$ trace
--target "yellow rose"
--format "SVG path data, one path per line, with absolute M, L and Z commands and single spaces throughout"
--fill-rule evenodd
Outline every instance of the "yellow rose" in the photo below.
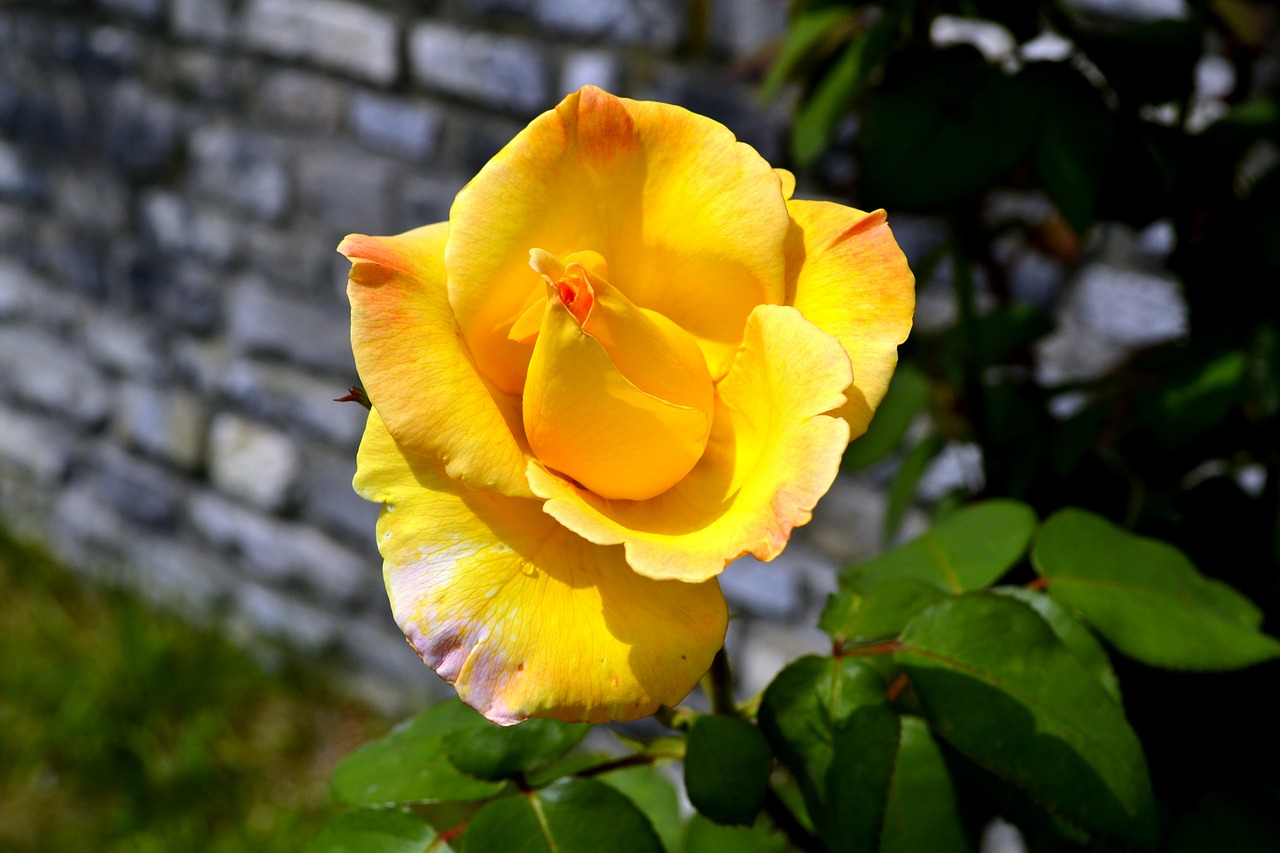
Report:
M 795 182 L 715 122 L 672 105 L 625 100 L 588 86 L 532 122 L 458 194 L 447 221 L 392 237 L 349 236 L 338 249 L 351 260 L 352 343 L 358 371 L 373 407 L 359 453 L 355 490 L 384 506 L 376 531 L 393 615 L 422 659 L 488 718 L 506 724 L 536 715 L 590 721 L 633 719 L 684 699 L 722 644 L 728 615 L 715 576 L 743 553 L 772 560 L 832 483 L 848 440 L 863 433 L 887 385 L 911 322 L 914 280 L 881 212 L 865 213 L 838 204 L 790 199 Z

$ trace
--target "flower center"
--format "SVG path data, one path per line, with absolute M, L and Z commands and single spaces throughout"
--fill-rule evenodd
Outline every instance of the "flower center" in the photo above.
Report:
M 715 397 L 706 364 L 695 338 L 661 314 L 634 305 L 602 275 L 609 268 L 598 254 L 584 251 L 567 257 L 565 263 L 537 248 L 530 253 L 530 265 L 542 275 L 546 294 L 541 304 L 527 309 L 512 328 L 512 340 L 535 340 L 523 397 L 523 418 L 530 446 L 539 461 L 605 498 L 637 500 L 650 498 L 671 487 L 689 472 L 706 449 Z

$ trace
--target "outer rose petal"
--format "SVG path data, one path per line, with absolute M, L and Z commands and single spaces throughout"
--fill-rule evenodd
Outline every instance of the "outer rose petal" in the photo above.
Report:
M 460 697 L 496 723 L 510 724 L 534 715 L 590 722 L 633 719 L 652 713 L 659 704 L 676 704 L 688 694 L 723 642 L 727 621 L 726 605 L 715 581 L 697 584 L 649 580 L 628 569 L 621 548 L 594 546 L 561 527 L 540 511 L 540 502 L 469 490 L 447 476 L 436 460 L 398 445 L 373 409 L 359 453 L 355 489 L 367 499 L 386 503 L 376 528 L 393 615 L 423 660 L 456 687 Z
M 386 413 L 387 427 L 403 446 L 432 452 L 444 461 L 447 473 L 474 488 L 492 488 L 509 495 L 530 496 L 524 473 L 526 458 L 519 399 L 502 393 L 481 377 L 460 338 L 447 298 L 443 261 L 449 223 L 437 223 L 394 237 L 348 236 L 338 249 L 353 262 L 348 289 L 352 312 L 352 345 L 358 372 L 371 401 Z
M 534 493 L 547 499 L 544 510 L 572 530 L 600 545 L 625 543 L 627 563 L 639 573 L 652 578 L 697 581 L 716 576 L 732 559 L 747 553 L 768 561 L 781 553 L 793 528 L 809 522 L 815 502 L 830 488 L 849 437 L 845 421 L 824 414 L 844 404 L 843 390 L 852 383 L 849 359 L 837 341 L 808 322 L 793 307 L 761 305 L 749 316 L 743 345 L 717 390 L 717 411 L 706 453 L 690 474 L 668 491 L 647 501 L 609 501 L 577 487 L 531 460 L 527 471 Z
M 788 241 L 788 304 L 794 305 L 809 320 L 838 339 L 849 354 L 855 382 L 846 392 L 848 402 L 837 414 L 850 424 L 852 439 L 863 434 L 886 391 L 897 360 L 897 346 L 905 340 L 911 327 L 915 301 L 914 277 L 889 228 L 883 210 L 868 213 L 830 202 L 791 200 L 787 202 L 794 226 Z
M 589 85 L 534 121 L 488 163 L 457 197 L 450 213 L 452 233 L 446 252 L 450 300 L 465 338 L 482 373 L 508 393 L 521 390 L 531 350 L 508 337 L 510 327 L 528 305 L 531 292 L 543 285 L 526 264 L 529 250 L 537 247 L 561 259 L 586 249 L 601 254 L 611 270 L 610 281 L 636 305 L 661 312 L 700 340 L 713 380 L 723 375 L 739 344 L 744 323 L 755 304 L 783 302 L 785 265 L 782 248 L 789 226 L 781 179 L 753 149 L 737 141 L 723 125 L 671 105 L 625 100 Z

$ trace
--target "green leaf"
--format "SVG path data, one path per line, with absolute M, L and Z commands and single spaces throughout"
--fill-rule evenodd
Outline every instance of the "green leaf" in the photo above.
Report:
M 882 205 L 904 209 L 932 211 L 955 205 L 975 196 L 1027 157 L 1035 137 L 1037 108 L 1032 91 L 1018 79 L 1007 76 L 991 66 L 971 47 L 959 47 L 942 50 L 904 52 L 888 65 L 884 81 L 870 92 L 864 112 L 860 136 L 863 194 Z
M 1035 530 L 1036 516 L 1028 505 L 1013 500 L 992 500 L 974 504 L 957 510 L 939 522 L 930 530 L 902 546 L 846 569 L 841 576 L 842 582 L 858 591 L 870 591 L 884 581 L 893 578 L 912 578 L 929 583 L 947 592 L 957 593 L 984 588 L 1004 574 L 1021 558 Z
M 1280 642 L 1258 631 L 1263 614 L 1246 598 L 1227 585 L 1202 576 L 1184 554 L 1167 543 L 1134 535 L 1098 516 L 1079 510 L 1066 508 L 1045 522 L 1033 548 L 1032 561 L 1056 600 L 1080 613 L 1104 638 L 1124 654 L 1151 665 L 1175 669 L 1216 670 L 1240 668 L 1280 656 Z
M 463 774 L 445 757 L 444 740 L 467 730 L 485 729 L 493 726 L 471 708 L 456 700 L 450 700 L 435 706 L 394 730 L 384 738 L 366 744 L 344 757 L 335 770 L 332 783 L 335 796 L 340 802 L 353 806 L 393 803 L 428 803 L 483 800 L 498 794 L 505 787 L 500 783 L 480 781 Z
M 918 612 L 948 595 L 933 583 L 910 577 L 895 577 L 882 580 L 866 593 L 846 587 L 830 597 L 819 621 L 819 627 L 838 642 L 855 644 L 894 637 Z
M 851 443 L 843 456 L 842 467 L 848 470 L 864 468 L 884 458 L 900 445 L 909 427 L 928 402 L 931 388 L 927 376 L 913 364 L 902 364 L 896 370 L 889 387 L 866 433 Z
M 1112 667 L 1110 659 L 1106 650 L 1092 632 L 1067 609 L 1045 593 L 1018 587 L 995 587 L 991 591 L 1020 601 L 1032 608 L 1049 626 L 1059 639 L 1096 678 L 1118 704 L 1122 701 L 1119 681 Z
M 305 853 L 428 853 L 448 853 L 452 848 L 437 840 L 436 832 L 424 820 L 409 812 L 391 808 L 365 808 L 338 815 L 321 829 L 306 846 Z
M 945 600 L 923 612 L 904 630 L 895 658 L 906 673 L 932 730 L 981 766 L 1023 790 L 1052 813 L 1089 830 L 1141 846 L 1150 846 L 1154 836 L 1153 798 L 1142 747 L 1119 706 L 1039 616 L 1028 606 L 1004 596 L 976 594 Z
M 690 729 L 684 767 L 685 784 L 690 801 L 698 811 L 717 823 L 747 825 L 752 823 L 765 798 L 772 762 L 772 757 L 768 744 L 758 729 L 747 721 L 734 717 L 715 715 L 705 715 L 697 718 Z
M 1174 449 L 1211 430 L 1232 414 L 1247 395 L 1249 358 L 1243 350 L 1233 349 L 1224 352 L 1208 354 L 1176 369 L 1170 378 L 1136 400 L 1140 418 L 1154 433 L 1164 447 Z
M 848 112 L 867 81 L 870 71 L 882 61 L 890 46 L 899 25 L 898 14 L 890 9 L 869 29 L 854 34 L 829 70 L 817 82 L 815 87 L 802 104 L 792 125 L 791 146 L 793 154 L 800 165 L 808 165 L 824 152 L 839 119 Z
M 1067 63 L 1038 62 L 1027 65 L 1019 75 L 1034 92 L 1041 107 L 1040 134 L 1032 149 L 1032 162 L 1039 180 L 1065 218 L 1077 232 L 1082 233 L 1092 224 L 1098 195 L 1104 178 L 1114 133 L 1113 118 L 1099 91 Z
M 874 669 L 855 657 L 836 659 L 807 656 L 791 664 L 778 675 L 763 694 L 758 723 L 777 755 L 799 781 L 807 809 L 822 840 L 832 850 L 874 849 L 877 844 L 898 741 L 898 717 L 888 703 L 884 681 Z
M 444 746 L 449 759 L 463 772 L 484 779 L 496 779 L 507 778 L 524 773 L 564 754 L 580 743 L 590 728 L 590 724 L 570 724 L 550 719 L 531 719 L 512 726 L 491 725 L 466 729 L 447 739 Z
M 901 738 L 885 811 L 880 847 L 881 853 L 966 853 L 971 849 L 959 814 L 954 784 L 940 750 L 924 721 L 916 717 L 904 716 L 901 720 Z
M 599 781 L 618 790 L 630 799 L 648 819 L 662 842 L 665 849 L 673 853 L 678 849 L 684 828 L 680 812 L 679 797 L 670 779 L 655 765 L 645 765 L 625 768 L 597 776 Z
M 632 801 L 612 787 L 593 779 L 568 779 L 538 791 L 494 801 L 479 811 L 467 827 L 465 848 L 468 853 L 643 853 L 662 853 L 663 847 L 648 820 Z
M 771 65 L 761 85 L 760 98 L 767 101 L 775 96 L 785 80 L 790 77 L 801 63 L 812 59 L 820 50 L 822 43 L 829 40 L 832 35 L 856 17 L 850 8 L 835 7 L 805 11 L 796 16 L 790 25 L 789 31 L 777 57 Z
M 884 534 L 886 540 L 892 540 L 896 534 L 903 517 L 914 499 L 919 482 L 930 461 L 940 453 L 945 446 L 943 439 L 937 436 L 928 436 L 908 452 L 892 482 L 890 487 L 884 522 Z
M 784 836 L 776 831 L 772 832 L 761 822 L 752 827 L 723 826 L 695 814 L 688 824 L 684 839 L 684 853 L 787 853 L 792 850 Z
M 842 51 L 836 62 L 801 106 L 792 126 L 791 143 L 793 154 L 800 165 L 808 165 L 824 152 L 837 121 L 850 109 L 862 79 L 863 57 L 869 36 L 864 32 L 855 35 Z

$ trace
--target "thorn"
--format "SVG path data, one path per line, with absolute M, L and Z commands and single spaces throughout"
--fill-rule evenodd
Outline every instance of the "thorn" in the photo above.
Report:
M 342 397 L 335 398 L 334 402 L 357 402 L 367 409 L 371 409 L 372 405 L 366 393 L 361 387 L 353 385 L 349 389 L 348 394 Z

